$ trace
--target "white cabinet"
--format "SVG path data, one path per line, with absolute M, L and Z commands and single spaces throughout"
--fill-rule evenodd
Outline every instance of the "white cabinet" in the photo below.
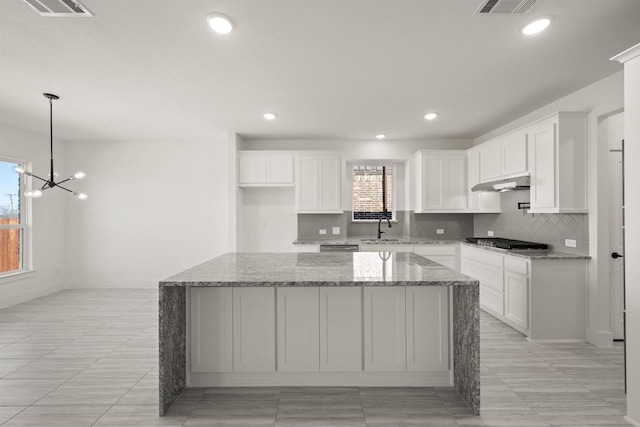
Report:
M 245 187 L 284 186 L 294 186 L 294 165 L 292 153 L 273 151 L 241 151 L 238 153 L 239 169 L 239 186 Z
M 454 151 L 441 150 L 437 151 L 419 151 L 413 155 L 411 171 L 413 184 L 412 207 L 416 213 L 435 212 L 465 212 L 467 205 L 466 156 L 465 151 L 460 150 Z
M 528 286 L 529 280 L 528 275 L 528 262 L 524 260 L 518 260 L 511 257 L 505 257 L 504 284 L 505 291 L 504 294 L 504 316 L 522 331 L 526 331 L 528 327 L 528 321 L 529 315 L 528 311 L 529 293 Z
M 461 246 L 461 273 L 479 280 L 480 284 L 480 307 L 491 313 L 500 317 L 504 316 L 504 259 L 503 255 L 498 254 L 479 249 Z
M 423 245 L 414 245 L 414 252 L 419 255 L 423 256 L 446 267 L 456 270 L 457 269 L 456 262 L 456 245 L 423 244 Z
M 414 247 L 409 244 L 359 244 L 359 252 L 414 252 Z
M 437 287 L 406 287 L 406 296 L 407 371 L 445 371 L 449 369 L 448 312 L 448 300 L 447 287 Z
M 406 370 L 406 338 L 405 315 L 405 287 L 364 287 L 364 371 L 372 371 L 385 372 Z
M 483 144 L 478 148 L 480 159 L 480 180 L 483 182 L 495 180 L 512 176 L 525 174 L 528 170 L 527 134 L 523 130 L 519 130 L 512 133 L 505 135 Z
M 320 371 L 327 372 L 354 372 L 362 370 L 362 289 L 358 287 L 321 287 L 320 295 Z
M 341 188 L 342 166 L 340 154 L 305 154 L 298 156 L 297 163 L 296 203 L 298 213 L 342 213 L 341 207 Z
M 468 211 L 482 213 L 501 213 L 500 198 L 500 193 L 496 192 L 474 192 L 470 190 L 481 181 L 480 176 L 480 150 L 477 148 L 467 150 L 467 185 Z
M 531 206 L 530 213 L 582 213 L 587 212 L 586 159 L 586 115 L 582 113 L 565 113 L 561 112 L 548 117 L 529 127 L 527 131 L 529 144 L 529 162 L 531 177 L 531 185 L 530 198 Z
M 190 366 L 192 372 L 233 372 L 233 349 L 232 288 L 192 288 L 190 292 Z
M 282 287 L 277 290 L 277 303 L 278 371 L 285 372 L 315 372 L 319 370 L 319 287 Z
M 233 355 L 235 372 L 275 372 L 275 288 L 238 287 L 233 289 Z

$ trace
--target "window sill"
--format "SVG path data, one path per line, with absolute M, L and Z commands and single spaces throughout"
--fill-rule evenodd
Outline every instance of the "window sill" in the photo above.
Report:
M 377 219 L 375 220 L 352 220 L 349 222 L 353 224 L 356 223 L 378 223 L 379 220 Z M 398 223 L 398 220 L 390 220 L 391 223 Z M 383 223 L 386 223 L 386 220 L 383 219 Z
M 35 276 L 35 270 L 22 270 L 18 271 L 7 273 L 0 275 L 0 284 L 3 284 L 31 278 Z

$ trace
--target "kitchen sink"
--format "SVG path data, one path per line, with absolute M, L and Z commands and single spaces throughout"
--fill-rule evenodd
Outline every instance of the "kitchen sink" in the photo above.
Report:
M 360 240 L 364 243 L 401 243 L 404 241 L 401 239 L 390 239 L 392 238 L 384 239 L 378 239 L 372 238 L 370 239 L 362 239 Z

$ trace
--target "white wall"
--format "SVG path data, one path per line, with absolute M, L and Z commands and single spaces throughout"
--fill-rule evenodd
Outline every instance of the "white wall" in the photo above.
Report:
M 78 142 L 69 144 L 68 158 L 69 164 L 80 165 L 87 175 L 82 188 L 90 197 L 85 203 L 73 205 L 69 212 L 68 231 L 68 266 L 70 287 L 153 287 L 160 280 L 227 251 L 229 246 L 229 209 L 228 140 L 226 134 L 219 134 L 206 141 L 178 141 Z
M 67 241 L 65 216 L 69 207 L 81 202 L 60 189 L 46 190 L 43 197 L 32 201 L 32 226 L 33 267 L 35 271 L 31 274 L 10 278 L 0 279 L 0 308 L 9 306 L 64 289 L 67 273 L 65 269 L 65 250 Z M 49 135 L 42 135 L 17 129 L 0 123 L 0 156 L 32 162 L 33 172 L 39 176 L 46 177 L 49 171 Z M 55 170 L 62 175 L 75 172 L 76 164 L 70 162 L 68 169 L 65 164 L 66 143 L 60 141 L 54 141 Z M 46 124 L 46 115 L 43 119 Z
M 608 141 L 598 139 L 598 123 L 603 118 L 621 110 L 623 106 L 623 75 L 622 71 L 592 84 L 476 139 L 476 145 L 502 134 L 558 111 L 589 111 L 587 128 L 589 233 L 589 251 L 592 258 L 589 265 L 588 304 L 588 341 L 595 345 L 604 346 L 613 344 L 609 326 L 610 318 L 608 275 L 609 252 L 608 214 L 600 215 L 608 211 L 608 198 L 602 197 L 608 186 L 602 184 L 608 170 Z
M 245 252 L 293 252 L 295 247 L 291 244 L 297 237 L 297 213 L 295 207 L 295 187 L 276 187 L 274 188 L 245 188 L 241 190 L 243 203 L 242 216 L 239 217 L 239 221 L 242 225 L 242 246 L 239 250 Z

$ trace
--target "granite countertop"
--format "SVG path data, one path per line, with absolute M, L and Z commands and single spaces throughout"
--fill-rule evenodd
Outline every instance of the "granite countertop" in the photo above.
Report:
M 237 287 L 262 286 L 280 287 L 285 286 L 437 286 L 460 285 L 478 285 L 478 281 L 454 271 L 414 253 L 397 253 L 359 252 L 357 253 L 228 253 L 215 258 L 161 281 L 158 286 L 233 286 Z
M 472 243 L 464 242 L 460 242 L 462 245 L 507 255 L 534 260 L 579 260 L 581 259 L 588 260 L 592 258 L 588 255 L 566 253 L 550 250 L 510 250 L 479 245 Z
M 378 239 L 365 237 L 350 237 L 352 238 L 332 239 L 323 240 L 319 239 L 297 239 L 292 244 L 303 245 L 338 244 L 358 244 L 362 245 L 389 244 L 405 244 L 409 245 L 424 244 L 452 244 L 464 242 L 466 240 L 461 238 L 437 239 L 401 237 L 395 238 Z

